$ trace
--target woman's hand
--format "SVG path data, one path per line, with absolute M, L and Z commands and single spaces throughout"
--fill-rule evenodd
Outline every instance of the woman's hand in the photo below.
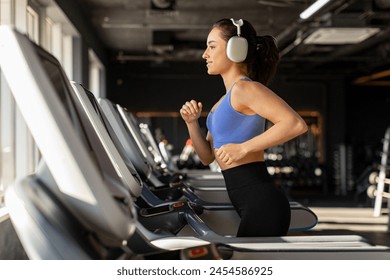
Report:
M 227 165 L 231 165 L 232 163 L 240 160 L 245 157 L 246 153 L 244 149 L 243 148 L 242 144 L 226 144 L 224 145 L 223 145 L 219 148 L 215 150 L 215 156 L 221 161 Z
M 190 123 L 196 120 L 200 117 L 202 110 L 202 103 L 194 100 L 190 100 L 192 101 L 187 101 L 182 107 L 180 110 L 180 113 L 183 119 L 186 123 Z

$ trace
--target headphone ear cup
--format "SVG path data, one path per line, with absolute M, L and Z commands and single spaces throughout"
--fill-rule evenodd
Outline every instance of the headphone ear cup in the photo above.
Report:
M 232 61 L 237 63 L 239 62 L 243 62 L 246 58 L 248 50 L 248 43 L 246 39 L 242 37 L 238 36 L 234 36 L 229 39 L 229 40 L 227 44 L 227 57 Z

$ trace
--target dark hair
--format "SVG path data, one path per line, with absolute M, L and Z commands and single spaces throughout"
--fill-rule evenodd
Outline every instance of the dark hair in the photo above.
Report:
M 274 76 L 275 75 L 280 58 L 278 49 L 274 38 L 269 35 L 261 36 L 257 36 L 256 31 L 252 25 L 247 21 L 243 19 L 244 23 L 241 27 L 241 36 L 247 39 L 248 43 L 248 53 L 244 63 L 246 63 L 248 68 L 248 77 L 254 80 L 262 83 L 267 86 Z M 222 33 L 222 38 L 227 41 L 232 37 L 237 35 L 237 28 L 230 19 L 225 18 L 218 21 L 213 25 L 213 28 L 219 28 Z

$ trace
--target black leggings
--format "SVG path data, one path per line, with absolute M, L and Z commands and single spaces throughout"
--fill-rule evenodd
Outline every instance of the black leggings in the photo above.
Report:
M 222 171 L 225 181 L 229 197 L 236 210 L 241 218 L 241 220 L 237 234 L 237 237 L 253 237 L 276 236 L 282 236 L 287 234 L 289 228 L 291 212 L 289 202 L 286 196 L 279 190 L 275 187 L 264 162 L 253 162 Z

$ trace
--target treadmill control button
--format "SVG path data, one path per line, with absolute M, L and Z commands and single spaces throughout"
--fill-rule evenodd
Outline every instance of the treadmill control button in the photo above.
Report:
M 178 208 L 184 206 L 184 202 L 177 202 L 179 203 L 175 203 L 171 206 L 173 206 L 173 208 Z

